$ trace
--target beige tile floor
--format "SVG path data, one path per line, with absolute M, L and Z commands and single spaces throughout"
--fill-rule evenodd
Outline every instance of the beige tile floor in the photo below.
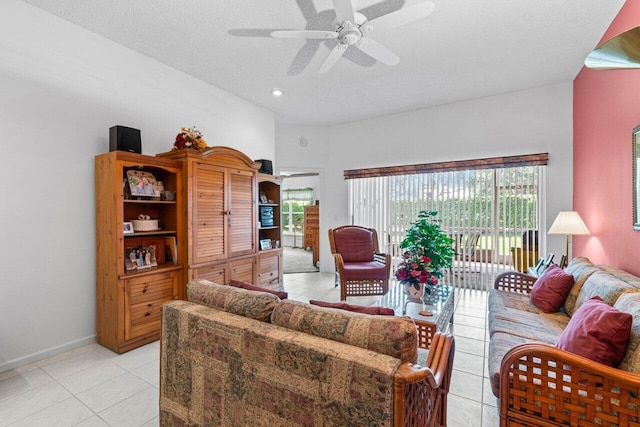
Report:
M 91 344 L 0 374 L 0 426 L 22 426 L 29 427 L 52 426 L 112 426 L 158 426 L 159 343 L 155 342 L 119 356 L 98 344 Z M 463 290 L 457 292 L 453 332 L 456 338 L 456 349 L 449 401 L 448 426 L 472 426 L 493 427 L 499 425 L 496 401 L 490 389 L 486 364 L 486 292 Z M 339 301 L 339 291 L 333 287 L 333 275 L 320 273 L 285 274 L 284 285 L 291 299 L 305 301 L 315 299 Z M 350 297 L 348 303 L 367 305 L 371 304 L 379 297 Z

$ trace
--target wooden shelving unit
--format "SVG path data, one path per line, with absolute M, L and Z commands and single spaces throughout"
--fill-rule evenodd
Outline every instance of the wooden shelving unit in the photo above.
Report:
M 259 192 L 258 207 L 260 227 L 258 231 L 259 241 L 269 240 L 271 249 L 263 250 L 260 244 L 259 267 L 257 281 L 256 283 L 260 285 L 273 285 L 282 283 L 282 249 L 281 245 L 282 239 L 281 186 L 282 180 L 272 175 L 258 174 L 258 186 Z M 265 225 L 261 213 L 263 209 L 271 211 L 272 225 Z M 267 201 L 266 204 L 261 200 L 260 196 L 266 197 Z
M 179 298 L 183 275 L 182 244 L 182 217 L 179 207 L 182 202 L 182 164 L 176 161 L 120 151 L 95 156 L 96 213 L 96 256 L 97 342 L 116 352 L 121 353 L 159 339 L 161 324 L 161 307 L 167 301 Z M 176 200 L 162 200 L 154 197 L 132 196 L 128 190 L 127 174 L 129 170 L 149 172 L 164 185 L 164 189 L 173 193 Z M 159 221 L 160 230 L 124 234 L 124 223 L 137 218 L 141 213 Z M 156 266 L 151 263 L 132 270 L 132 263 L 127 264 L 127 251 L 135 248 L 151 249 Z M 165 251 L 167 238 L 174 240 L 176 249 L 170 257 Z

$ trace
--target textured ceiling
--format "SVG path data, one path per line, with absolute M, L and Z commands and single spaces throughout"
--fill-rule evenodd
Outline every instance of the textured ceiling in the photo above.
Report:
M 331 0 L 55 0 L 23 0 L 29 3 L 168 65 L 273 111 L 278 123 L 303 124 L 333 124 L 402 111 L 442 104 L 572 80 L 580 70 L 587 54 L 594 48 L 625 0 L 542 0 L 538 1 L 506 0 L 432 0 L 436 10 L 426 18 L 372 37 L 398 55 L 401 63 L 393 67 L 381 64 L 352 47 L 329 72 L 320 76 L 316 71 L 337 41 L 333 40 L 282 40 L 269 37 L 270 32 L 277 29 L 301 29 L 330 30 L 335 16 Z M 423 0 L 353 0 L 354 7 L 370 20 Z M 276 87 L 285 91 L 284 97 L 274 98 L 269 92 Z

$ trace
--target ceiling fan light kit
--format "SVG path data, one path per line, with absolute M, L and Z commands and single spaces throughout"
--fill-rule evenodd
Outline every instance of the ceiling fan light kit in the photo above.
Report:
M 585 60 L 585 67 L 598 70 L 609 70 L 636 69 L 640 68 L 640 27 L 635 27 L 616 36 L 605 42 L 590 53 Z
M 296 39 L 337 39 L 338 43 L 331 51 L 317 71 L 321 74 L 327 72 L 334 66 L 350 46 L 354 46 L 374 59 L 387 65 L 395 65 L 399 63 L 400 58 L 383 45 L 370 38 L 369 34 L 384 32 L 423 18 L 431 14 L 435 8 L 434 4 L 428 1 L 381 16 L 370 21 L 361 13 L 354 11 L 351 0 L 333 0 L 336 17 L 333 31 L 291 30 L 272 31 L 271 36 L 275 38 Z

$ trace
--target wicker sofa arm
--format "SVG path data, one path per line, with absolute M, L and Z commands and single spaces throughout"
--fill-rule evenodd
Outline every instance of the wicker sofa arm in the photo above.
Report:
M 394 381 L 394 426 L 435 426 L 446 425 L 447 413 L 447 396 L 449 389 L 455 349 L 455 342 L 453 336 L 437 332 L 434 336 L 426 362 L 426 367 L 405 363 L 397 371 Z
M 502 360 L 500 375 L 500 409 L 501 425 L 544 425 L 591 426 L 602 425 L 612 426 L 635 425 L 640 419 L 640 375 L 635 374 L 607 366 L 545 344 L 531 343 L 518 346 L 509 351 Z
M 499 290 L 525 294 L 530 294 L 533 286 L 537 278 L 533 276 L 515 271 L 500 273 L 496 278 L 494 284 L 494 289 Z

